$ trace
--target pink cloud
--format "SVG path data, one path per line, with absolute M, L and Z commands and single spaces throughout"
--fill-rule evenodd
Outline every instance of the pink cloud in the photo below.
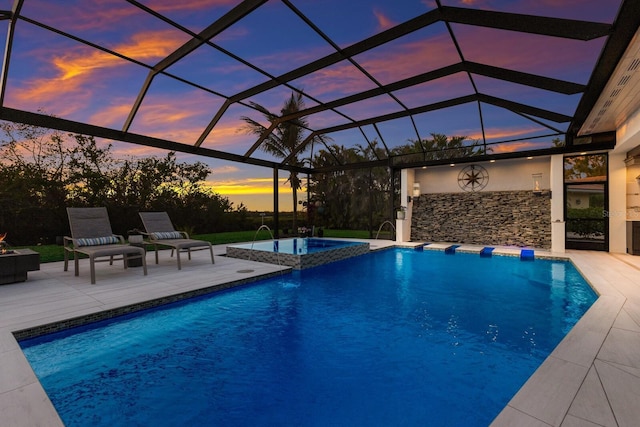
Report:
M 131 126 L 131 132 L 145 134 L 161 138 L 189 144 L 195 143 L 213 115 L 212 108 L 216 101 L 211 95 L 201 91 L 193 90 L 177 98 L 170 95 L 147 95 L 144 100 Z
M 492 29 L 467 26 L 454 26 L 463 55 L 467 60 L 510 69 L 561 78 L 566 74 L 573 74 L 578 70 L 589 71 L 601 48 L 602 40 L 596 40 L 587 42 L 555 38 L 545 36 L 519 33 Z M 486 48 L 491 45 L 491 49 Z
M 531 150 L 540 148 L 540 143 L 533 142 L 529 141 L 524 141 L 520 142 L 512 142 L 500 144 L 491 145 L 492 153 L 496 154 L 505 153 L 510 153 L 514 152 Z
M 392 21 L 391 19 L 378 9 L 374 9 L 374 11 L 373 12 L 378 22 L 378 30 L 381 31 L 388 29 L 398 24 L 397 23 L 397 22 Z
M 129 63 L 115 56 L 99 51 L 84 47 L 70 49 L 61 54 L 56 53 L 45 60 L 48 69 L 47 76 L 26 80 L 19 86 L 15 84 L 9 92 L 9 101 L 33 109 L 43 107 L 60 115 L 67 115 L 84 108 L 93 101 L 96 83 L 103 81 L 105 74 L 112 78 L 114 73 L 122 72 Z M 153 62 L 165 57 L 181 44 L 182 40 L 176 39 L 175 32 L 155 31 L 135 34 L 130 40 L 115 47 L 116 50 L 126 55 Z
M 122 20 L 140 12 L 140 10 L 118 0 L 104 0 L 98 4 L 91 2 L 87 2 L 81 7 L 68 7 L 62 3 L 54 2 L 39 2 L 37 10 L 32 12 L 34 18 L 46 22 L 55 17 L 57 27 L 69 32 L 74 31 L 81 31 L 107 29 L 113 28 L 114 25 Z M 27 5 L 23 10 L 27 13 L 30 12 Z
M 295 85 L 304 89 L 304 91 L 320 99 L 327 98 L 337 98 L 373 88 L 374 84 L 350 63 L 345 60 L 335 65 L 320 70 L 295 82 Z
M 68 8 L 63 3 L 51 2 L 39 2 L 37 11 L 26 11 L 30 14 L 35 13 L 34 17 L 45 22 L 51 17 L 55 17 L 57 26 L 68 31 L 93 31 L 111 30 L 117 25 L 128 19 L 135 19 L 145 13 L 140 9 L 120 0 L 103 0 L 99 2 L 83 2 L 82 7 Z M 170 0 L 155 0 L 146 2 L 146 6 L 161 13 L 173 12 L 188 13 L 209 10 L 216 7 L 225 7 L 229 9 L 237 4 L 237 0 L 184 0 L 180 1 Z
M 134 158 L 149 157 L 153 156 L 158 157 L 162 157 L 166 156 L 167 152 L 166 150 L 159 149 L 151 147 L 128 143 L 113 141 L 102 141 L 103 144 L 111 143 L 113 147 L 111 151 L 115 158 L 121 158 L 132 157 Z
M 126 101 L 105 108 L 91 116 L 88 121 L 99 126 L 116 128 L 121 126 L 131 110 L 131 103 Z
M 503 127 L 499 128 L 485 129 L 485 135 L 488 140 L 505 140 L 519 138 L 540 131 L 540 127 L 520 127 L 514 128 Z M 482 140 L 482 133 L 475 129 L 473 132 L 468 134 L 468 138 L 474 140 Z
M 147 6 L 159 12 L 176 11 L 183 11 L 187 10 L 191 11 L 196 10 L 203 10 L 208 9 L 214 6 L 227 6 L 232 7 L 238 4 L 237 0 L 183 0 L 179 1 L 171 0 L 153 0 L 148 2 Z
M 394 42 L 358 56 L 355 58 L 359 63 L 372 72 L 372 74 L 384 84 L 394 80 L 406 78 L 458 62 L 460 58 L 456 54 L 455 47 L 446 33 L 436 35 L 417 40 L 413 38 L 410 42 Z

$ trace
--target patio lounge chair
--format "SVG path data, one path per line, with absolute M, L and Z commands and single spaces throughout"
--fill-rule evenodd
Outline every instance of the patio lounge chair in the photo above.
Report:
M 147 269 L 144 248 L 127 245 L 122 235 L 113 235 L 106 207 L 92 207 L 90 208 L 66 208 L 72 237 L 64 236 L 64 271 L 68 270 L 69 253 L 74 257 L 75 276 L 79 276 L 79 254 L 88 255 L 90 264 L 91 284 L 95 284 L 95 262 L 104 262 L 108 261 L 113 264 L 114 256 L 122 255 L 122 259 L 124 263 L 124 268 L 127 269 L 127 259 L 141 259 L 144 275 L 147 275 Z M 100 257 L 109 257 L 109 259 L 96 260 Z
M 165 212 L 140 212 L 139 214 L 143 223 L 148 241 L 154 245 L 156 265 L 158 262 L 158 246 L 164 246 L 172 248 L 171 255 L 173 257 L 173 251 L 176 251 L 178 270 L 181 270 L 181 263 L 180 252 L 187 252 L 190 260 L 192 250 L 209 250 L 211 255 L 212 264 L 215 263 L 213 251 L 211 243 L 206 241 L 200 240 L 190 239 L 188 233 L 181 231 L 176 231 L 167 213 Z

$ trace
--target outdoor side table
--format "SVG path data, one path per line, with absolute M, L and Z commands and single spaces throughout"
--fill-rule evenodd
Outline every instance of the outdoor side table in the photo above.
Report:
M 39 253 L 29 249 L 16 249 L 0 255 L 0 284 L 6 284 L 18 282 L 23 282 L 27 280 L 27 272 L 41 269 L 40 268 L 40 258 Z

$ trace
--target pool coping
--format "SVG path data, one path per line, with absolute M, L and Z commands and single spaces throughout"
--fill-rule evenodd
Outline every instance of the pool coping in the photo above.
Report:
M 571 260 L 600 297 L 518 392 L 492 423 L 492 427 L 521 425 L 566 427 L 587 421 L 599 425 L 630 425 L 640 417 L 640 406 L 627 400 L 637 397 L 640 383 L 640 260 L 630 255 L 572 251 L 560 254 L 536 250 L 536 257 Z M 129 274 L 119 272 L 114 280 L 100 278 L 97 287 L 88 284 L 86 277 L 74 278 L 72 273 L 62 273 L 61 265 L 47 264 L 24 285 L 3 285 L 0 289 L 0 307 L 7 307 L 0 316 L 0 408 L 5 426 L 44 425 L 63 425 L 18 345 L 13 333 L 52 323 L 41 320 L 52 316 L 51 305 L 56 305 L 55 316 L 59 322 L 109 310 L 125 309 L 132 293 L 143 302 L 169 297 L 177 293 L 175 287 L 194 287 L 186 292 L 198 290 L 192 282 L 204 277 L 209 279 L 212 271 L 221 272 L 218 283 L 233 283 L 244 264 L 256 269 L 251 275 L 256 277 L 278 271 L 278 266 L 218 258 L 214 267 L 204 259 L 202 268 L 189 274 L 190 265 L 177 272 L 174 262 L 164 266 L 149 265 L 154 269 L 149 276 L 138 275 L 133 286 L 128 286 Z M 429 248 L 424 243 L 412 242 L 408 244 L 364 239 L 344 239 L 370 242 L 372 251 L 395 247 Z M 12 299 L 19 299 L 30 307 L 11 313 Z M 55 298 L 65 298 L 52 304 L 47 297 L 59 285 L 65 289 Z M 30 282 L 46 281 L 47 286 L 30 295 Z M 503 248 L 496 253 L 514 257 L 514 248 Z M 457 251 L 479 252 L 477 247 L 461 245 Z M 66 298 L 80 298 L 72 310 Z M 224 255 L 224 248 L 216 248 L 217 255 Z M 134 286 L 146 286 L 144 291 L 135 291 Z M 74 295 L 75 290 L 86 295 Z M 17 320 L 12 317 L 26 315 Z
M 213 294 L 215 293 L 253 283 L 261 280 L 280 276 L 291 271 L 291 269 L 285 269 L 277 272 L 273 272 L 220 284 L 213 285 L 190 291 L 177 293 L 137 303 L 122 306 L 62 320 L 14 331 L 12 333 L 17 341 L 31 338 L 62 331 L 100 321 L 114 318 L 165 305 L 200 296 Z

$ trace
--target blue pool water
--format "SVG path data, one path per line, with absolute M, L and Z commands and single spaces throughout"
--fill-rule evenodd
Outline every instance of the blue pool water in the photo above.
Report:
M 259 241 L 248 244 L 232 245 L 234 247 L 264 251 L 303 255 L 323 251 L 350 246 L 361 244 L 360 242 L 354 242 L 337 240 L 308 238 L 294 238 L 292 239 L 287 239 Z
M 570 263 L 537 259 L 527 263 L 516 258 L 393 249 L 334 263 L 156 309 L 22 342 L 23 350 L 66 426 L 487 426 L 597 297 Z

